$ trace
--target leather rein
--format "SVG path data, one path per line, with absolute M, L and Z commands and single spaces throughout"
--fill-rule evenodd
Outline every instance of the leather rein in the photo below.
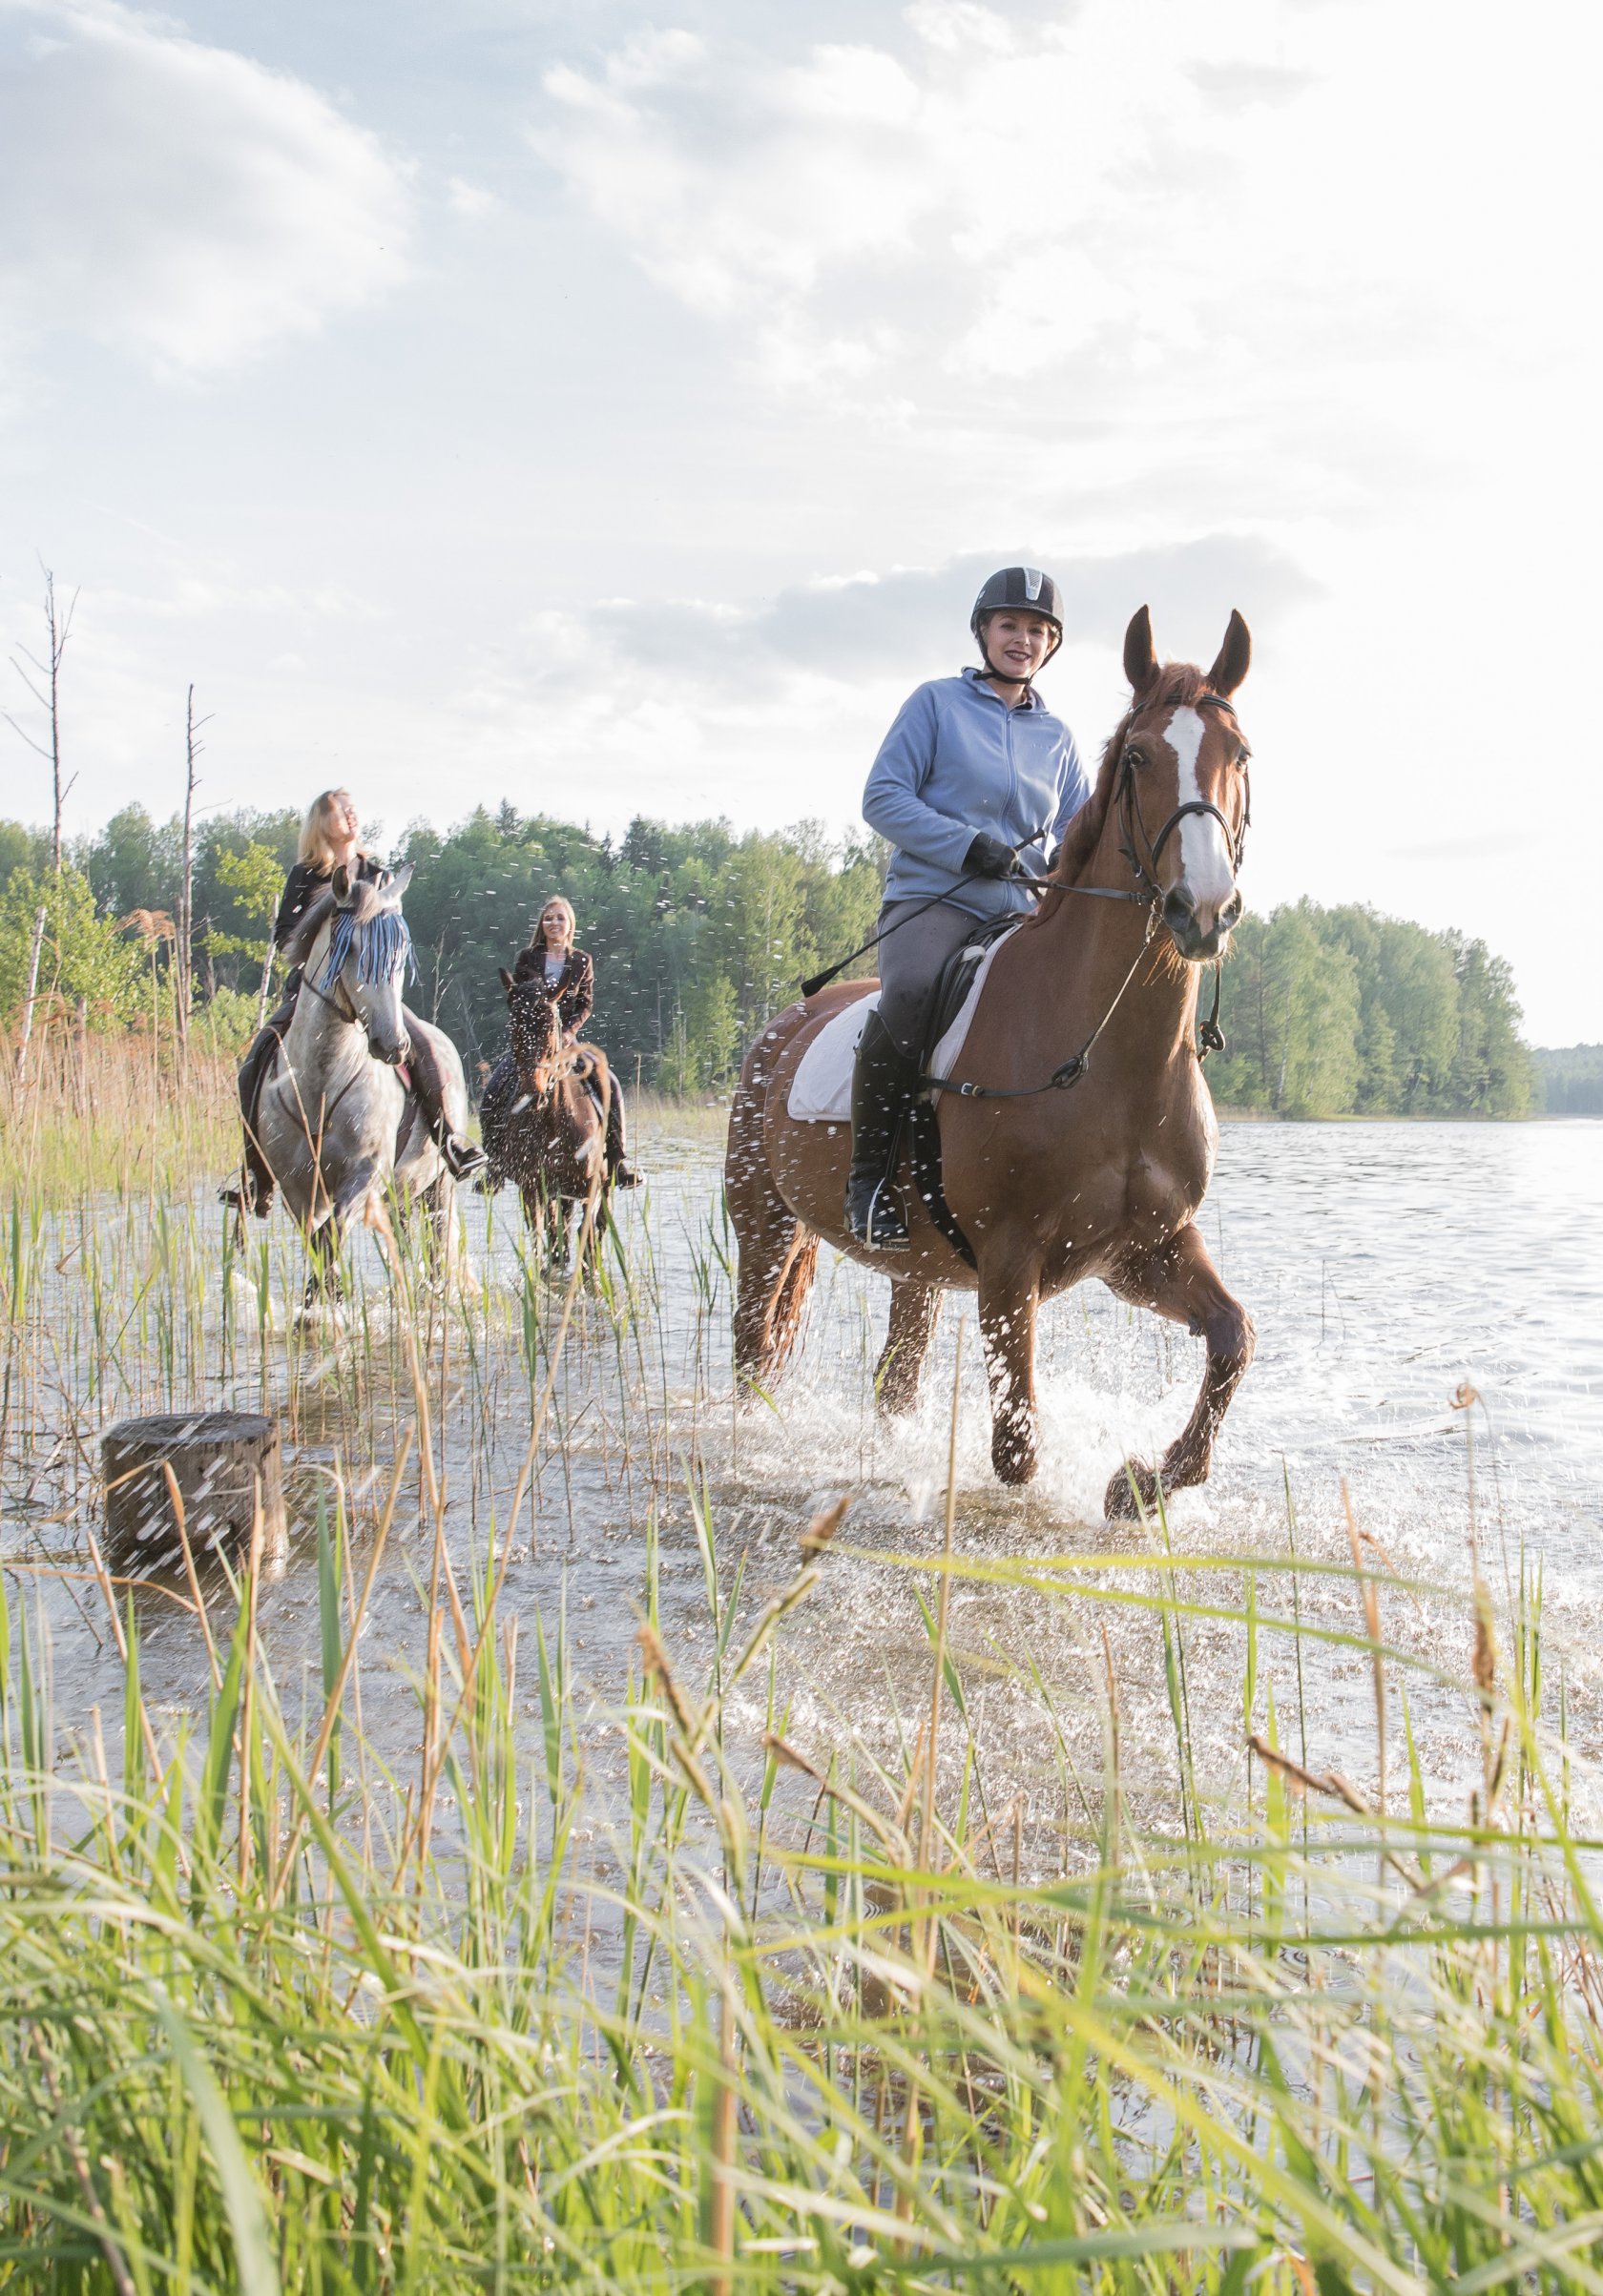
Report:
M 965 1081 L 921 1074 L 920 1091 L 944 1090 L 966 1099 L 1012 1099 L 1072 1086 L 1088 1070 L 1091 1053 L 1112 1019 L 1142 962 L 1157 927 L 1162 893 L 1155 876 L 1164 845 L 1182 821 L 1192 816 L 1212 817 L 1219 823 L 1232 857 L 1233 873 L 1239 874 L 1251 815 L 1251 791 L 1244 752 L 1241 763 L 1245 798 L 1239 830 L 1234 830 L 1221 809 L 1209 800 L 1192 799 L 1176 806 L 1153 839 L 1147 834 L 1134 788 L 1134 770 L 1128 755 L 1130 733 L 1140 712 L 1135 709 L 1124 722 L 1119 734 L 1120 753 L 1114 801 L 1118 808 L 1120 849 L 1136 881 L 1133 890 L 1065 883 L 1058 879 L 1031 880 L 1042 897 L 1054 891 L 1146 907 L 1147 920 L 1141 946 L 1098 1023 L 1081 1048 L 1059 1065 L 1043 1084 L 1022 1087 L 989 1087 Z M 1227 1047 L 1219 1024 L 1222 958 L 1213 959 L 1213 998 L 1208 1017 L 1197 1024 L 1197 1059 Z M 1225 695 L 1205 691 L 1192 707 L 1217 707 L 1234 713 L 1234 703 Z M 1145 861 L 1136 853 L 1135 829 L 1139 828 Z

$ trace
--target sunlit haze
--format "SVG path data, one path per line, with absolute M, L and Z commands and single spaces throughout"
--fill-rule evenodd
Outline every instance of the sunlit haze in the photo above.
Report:
M 1072 631 L 1043 687 L 1093 754 L 1122 708 L 1119 634 L 1145 600 L 1163 653 L 1207 661 L 1239 606 L 1258 647 L 1241 711 L 1256 755 L 1248 900 L 1354 900 L 1482 936 L 1512 962 L 1533 1043 L 1603 1038 L 1595 913 L 1598 764 L 1588 660 L 1598 620 L 1596 14 L 1314 0 L 1088 0 L 1067 7 L 613 0 L 199 4 L 174 15 L 78 0 L 0 0 L 0 636 L 36 646 L 41 559 L 79 599 L 62 700 L 73 832 L 136 797 L 163 817 L 181 800 L 184 689 L 210 714 L 201 803 L 287 806 L 340 779 L 386 834 L 507 800 L 618 832 L 633 815 L 855 825 L 863 779 L 887 719 L 912 684 L 961 665 L 977 579 L 1009 559 L 1050 567 L 1071 600 Z M 44 767 L 2 726 L 5 813 L 48 817 Z M 32 724 L 10 670 L 3 705 Z

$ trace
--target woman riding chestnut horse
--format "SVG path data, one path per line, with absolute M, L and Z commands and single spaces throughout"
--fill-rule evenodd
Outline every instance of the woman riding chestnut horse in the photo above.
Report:
M 1037 802 L 1055 790 L 1065 835 L 1033 910 L 992 952 L 961 1054 L 935 1099 L 946 1226 L 917 1194 L 900 1245 L 880 1225 L 888 1142 L 906 1132 L 877 1114 L 888 1093 L 860 1065 L 853 1096 L 850 1216 L 843 1208 L 845 1147 L 839 1126 L 790 1116 L 789 1091 L 803 1055 L 833 1018 L 873 992 L 874 983 L 845 983 L 787 1009 L 749 1051 L 732 1112 L 725 1179 L 739 1247 L 735 1354 L 741 1376 L 767 1389 L 789 1355 L 823 1236 L 892 1276 L 891 1322 L 876 1377 L 883 1409 L 910 1409 L 944 1289 L 975 1287 L 991 1394 L 993 1468 L 1005 1482 L 1027 1482 L 1038 1464 L 1032 1343 L 1039 1302 L 1090 1276 L 1204 1337 L 1208 1359 L 1191 1419 L 1155 1469 L 1129 1460 L 1107 1485 L 1105 1510 L 1115 1517 L 1208 1476 L 1216 1432 L 1254 1352 L 1253 1323 L 1218 1279 L 1195 1221 L 1212 1170 L 1218 1128 L 1200 1065 L 1196 1010 L 1201 967 L 1219 957 L 1242 907 L 1236 881 L 1248 816 L 1247 751 L 1232 701 L 1249 668 L 1250 633 L 1236 612 L 1211 671 L 1157 663 L 1145 607 L 1128 628 L 1123 661 L 1134 693 L 1087 801 L 1073 810 L 1072 776 L 1041 771 Z M 993 749 L 940 803 L 951 830 L 942 859 L 953 880 L 997 858 L 983 839 L 1031 850 L 1033 823 L 995 808 L 1003 776 Z M 879 1030 L 881 1076 L 905 1095 L 931 1090 L 905 1024 L 902 1044 Z M 1001 664 L 1020 689 L 1048 652 L 1015 610 Z M 947 762 L 937 702 L 911 702 L 936 722 L 926 795 Z M 1062 628 L 1054 592 L 1039 577 L 1035 619 Z M 1017 767 L 1020 712 L 1001 723 L 1000 754 Z M 989 584 L 974 610 L 989 680 Z
M 877 930 L 881 948 L 880 1001 L 858 1045 L 852 1100 L 853 1156 L 847 1181 L 846 1222 L 856 1241 L 881 1251 L 905 1251 L 909 1233 L 888 1167 L 915 1091 L 931 1003 L 945 962 L 984 921 L 1029 910 L 1032 900 L 1019 879 L 1038 873 L 1090 791 L 1072 734 L 1036 694 L 1031 680 L 1063 643 L 1062 609 L 1056 584 L 1038 570 L 1010 567 L 987 579 L 969 617 L 984 667 L 922 685 L 903 707 L 882 745 L 864 791 L 864 817 L 893 847 Z

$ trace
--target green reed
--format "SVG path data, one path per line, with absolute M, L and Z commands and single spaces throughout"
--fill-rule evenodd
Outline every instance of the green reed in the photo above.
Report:
M 1243 2288 L 1591 2286 L 1603 2224 L 1596 1915 L 1588 1876 L 1598 1844 L 1567 1831 L 1558 1777 L 1567 1753 L 1540 1702 L 1541 1605 L 1528 1581 L 1508 1665 L 1483 1649 L 1465 1689 L 1488 1722 L 1489 1766 L 1466 1816 L 1430 1815 L 1410 1744 L 1406 1810 L 1386 1813 L 1281 1753 L 1269 1711 L 1253 1788 L 1180 1833 L 1135 1829 L 1120 1812 L 1114 1713 L 1093 1818 L 1051 1853 L 987 1804 L 965 1667 L 933 1637 L 959 1791 L 931 1793 L 927 1736 L 894 1769 L 816 1758 L 783 1735 L 784 1617 L 828 1596 L 824 1523 L 782 1592 L 742 1624 L 698 1495 L 715 1656 L 695 1690 L 656 1632 L 655 1541 L 641 1590 L 644 1658 L 610 1725 L 626 1768 L 616 1791 L 589 1775 L 567 1620 L 500 1616 L 491 1553 L 467 1575 L 467 1643 L 438 1634 L 415 1692 L 425 1735 L 411 1778 L 354 1744 L 363 1603 L 343 1560 L 386 1537 L 401 1474 L 364 1522 L 319 1508 L 317 1695 L 287 1700 L 260 1647 L 249 1579 L 213 1603 L 219 1670 L 198 1727 L 171 1733 L 142 1701 L 137 1617 L 126 1613 L 122 1763 L 111 1763 L 99 1711 L 65 1734 L 50 1710 L 40 1616 L 26 1601 L 0 1610 L 1 2254 L 11 2286 L 383 2288 L 437 2286 Z M 751 1673 L 765 1681 L 765 1754 L 736 1745 L 728 1702 Z M 1136 1598 L 1174 1628 L 1222 1607 L 1176 1601 L 1155 1560 Z M 1099 1560 L 1062 1555 L 1044 1564 L 1067 1601 L 1084 1601 Z M 539 1721 L 531 1747 L 516 1720 L 531 1673 Z M 1291 1815 L 1296 1791 L 1309 1803 L 1306 1849 Z M 1264 1603 L 1259 1635 L 1291 1631 Z
M 496 1287 L 443 1297 L 419 1235 L 398 1228 L 390 1274 L 353 1272 L 342 1329 L 295 1320 L 302 1256 L 281 1227 L 234 1241 L 187 1166 L 181 1189 L 150 1177 L 167 1149 L 101 1149 L 98 1186 L 40 1131 L 6 1180 L 4 1473 L 10 1536 L 0 1578 L 0 2283 L 23 2290 L 606 2288 L 1315 2290 L 1603 2286 L 1598 1841 L 1536 1567 L 1515 1554 L 1494 1593 L 1475 1567 L 1428 1658 L 1388 1638 L 1421 1588 L 1367 1549 L 1322 1559 L 1289 1516 L 1283 1551 L 1182 1555 L 1161 1509 L 1125 1546 L 1009 1557 L 984 1542 L 849 1547 L 840 1507 L 819 1518 L 765 1598 L 721 1512 L 708 1460 L 731 1257 L 721 1227 L 690 1237 L 695 1304 L 687 1335 L 669 1326 L 662 1237 L 644 1214 L 588 1288 L 546 1282 L 524 1251 Z M 282 1410 L 317 1624 L 303 1669 L 280 1678 L 248 1564 L 187 1609 L 201 1691 L 186 1718 L 146 1693 L 150 1595 L 116 1588 L 73 1534 L 93 1514 L 92 1435 L 106 1418 L 200 1392 Z M 640 1538 L 640 1660 L 598 1714 L 562 1592 L 526 1610 L 507 1591 L 513 1544 L 553 1532 L 581 1456 L 618 1479 Z M 886 1743 L 794 1718 L 807 1675 L 793 1636 L 849 1567 L 916 1596 L 928 1666 Z M 973 1589 L 1071 1617 L 1093 1661 L 1096 1758 L 1033 1652 L 957 1646 L 949 1598 Z M 405 1687 L 415 1728 L 363 1727 L 372 1596 L 399 1571 L 426 1603 L 426 1638 Z M 77 1587 L 112 1650 L 103 1706 L 53 1710 L 52 1592 Z M 1374 1689 L 1375 1785 L 1342 1775 L 1305 1685 L 1332 1663 L 1359 1667 Z M 1003 1693 L 1029 1700 L 1054 1794 L 1008 1792 L 985 1713 Z M 706 1656 L 665 1646 L 663 1526 L 699 1574 Z M 1452 1808 L 1430 1787 L 1414 1730 L 1424 1706 L 1456 1715 L 1474 1773 Z M 1127 1709 L 1107 1633 L 1145 1633 L 1164 1731 Z M 1229 1635 L 1239 1680 L 1198 1727 L 1197 1652 Z

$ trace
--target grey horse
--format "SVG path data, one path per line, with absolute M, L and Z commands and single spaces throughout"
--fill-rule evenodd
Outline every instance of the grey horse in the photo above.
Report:
M 400 904 L 412 871 L 409 866 L 373 881 L 355 879 L 342 867 L 307 910 L 285 952 L 305 972 L 286 1037 L 262 1087 L 257 1127 L 262 1152 L 289 1209 L 307 1237 L 311 1265 L 305 1304 L 337 1293 L 339 1255 L 345 1228 L 353 1216 L 374 1222 L 390 1189 L 404 1209 L 423 1205 L 449 1283 L 460 1277 L 454 1184 L 419 1108 L 398 1074 L 411 1048 L 401 986 L 412 947 Z M 410 1026 L 426 1030 L 443 1076 L 445 1108 L 455 1131 L 466 1132 L 469 1107 L 460 1056 L 445 1033 L 411 1019 Z

